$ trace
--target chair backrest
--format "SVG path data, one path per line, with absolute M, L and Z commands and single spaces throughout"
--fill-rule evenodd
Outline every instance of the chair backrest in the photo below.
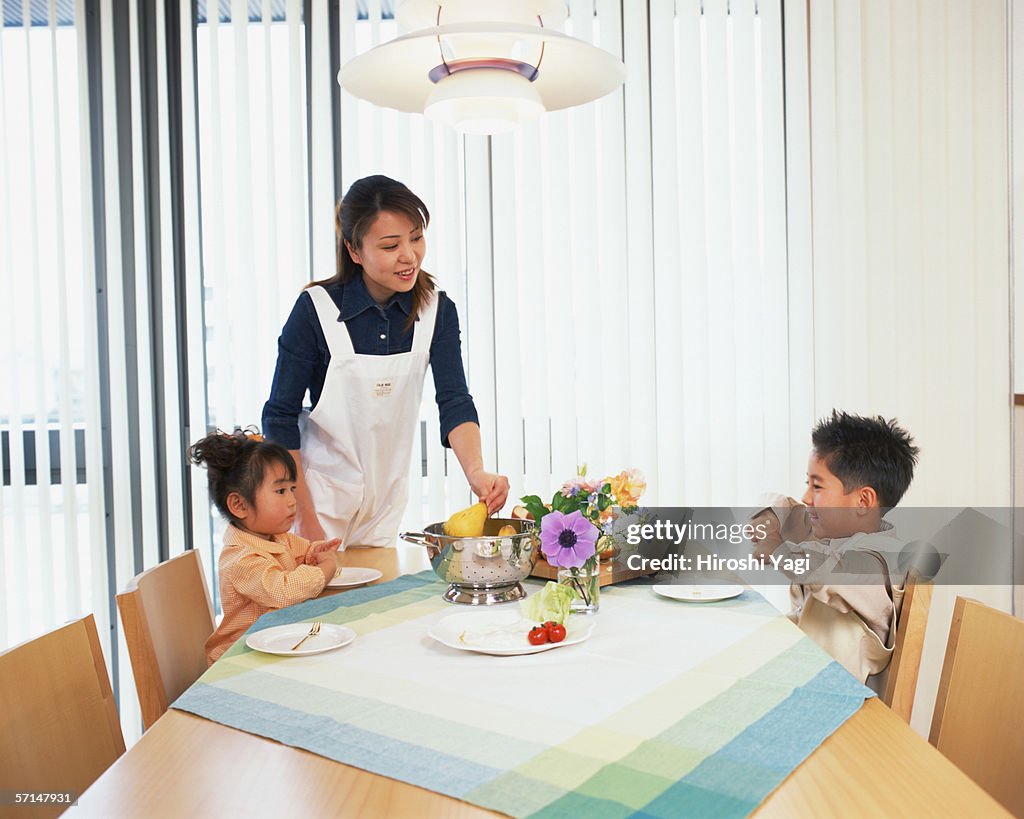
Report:
M 905 578 L 903 603 L 895 625 L 896 631 L 893 655 L 888 668 L 881 700 L 893 711 L 909 724 L 913 707 L 933 589 L 932 583 L 922 578 L 916 570 L 911 570 Z
M 1016 816 L 1024 816 L 1024 660 L 1024 621 L 970 599 L 957 597 L 938 690 L 929 741 L 941 752 Z
M 144 727 L 148 729 L 167 709 L 171 703 L 207 669 L 205 643 L 215 628 L 212 607 L 197 550 L 190 550 L 136 576 L 117 600 L 141 709 Z
M 92 614 L 0 653 L 0 791 L 82 792 L 92 784 L 126 749 L 95 622 Z

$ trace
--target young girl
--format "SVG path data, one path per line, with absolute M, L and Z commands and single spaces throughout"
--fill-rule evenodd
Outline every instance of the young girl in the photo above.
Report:
M 189 451 L 194 464 L 207 466 L 211 498 L 229 523 L 224 535 L 224 547 L 219 559 L 219 584 L 224 617 L 205 645 L 209 664 L 218 659 L 263 613 L 314 598 L 335 575 L 337 567 L 335 555 L 341 539 L 312 543 L 288 532 L 295 518 L 296 464 L 288 451 L 252 431 L 237 431 L 231 434 L 217 431 L 194 444 Z

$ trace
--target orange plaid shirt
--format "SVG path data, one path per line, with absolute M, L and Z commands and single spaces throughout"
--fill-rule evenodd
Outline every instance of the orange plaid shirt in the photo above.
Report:
M 310 546 L 310 541 L 290 533 L 279 534 L 268 540 L 229 524 L 224 535 L 224 547 L 219 558 L 219 586 L 224 617 L 222 621 L 206 643 L 208 662 L 212 665 L 263 613 L 302 602 L 318 595 L 324 588 L 326 580 L 320 568 L 303 564 L 303 560 Z

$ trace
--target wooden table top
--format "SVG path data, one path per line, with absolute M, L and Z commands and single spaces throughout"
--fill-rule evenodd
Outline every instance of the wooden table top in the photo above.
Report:
M 481 817 L 495 814 L 461 801 L 171 709 L 81 797 L 75 815 L 108 817 L 318 815 L 412 817 Z M 758 817 L 894 815 L 1010 816 L 1004 809 L 882 704 L 873 698 L 810 755 L 757 810 Z M 423 548 L 400 546 L 395 549 L 349 549 L 339 557 L 343 565 L 372 567 L 384 572 L 383 582 L 400 574 L 430 568 Z

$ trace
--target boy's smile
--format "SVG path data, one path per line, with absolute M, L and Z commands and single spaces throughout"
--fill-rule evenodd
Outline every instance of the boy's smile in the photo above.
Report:
M 802 499 L 805 504 L 813 535 L 819 539 L 848 537 L 858 532 L 878 531 L 878 508 L 873 489 L 863 487 L 854 488 L 847 492 L 840 479 L 833 474 L 825 461 L 812 451 L 809 458 L 807 473 L 807 489 Z

